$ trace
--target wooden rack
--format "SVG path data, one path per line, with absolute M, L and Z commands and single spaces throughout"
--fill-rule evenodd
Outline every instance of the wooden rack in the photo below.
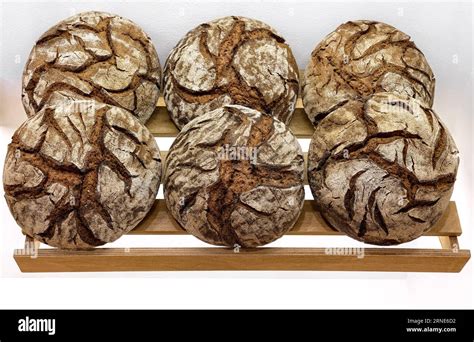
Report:
M 457 238 L 462 232 L 455 203 L 451 201 L 442 218 L 425 236 L 438 236 L 441 244 L 440 248 L 434 249 L 372 247 L 363 249 L 363 256 L 350 253 L 339 253 L 340 249 L 331 246 L 315 248 L 276 248 L 266 247 L 239 250 L 217 247 L 189 248 L 109 248 L 105 247 L 84 251 L 65 251 L 57 249 L 42 249 L 39 242 L 26 238 L 25 248 L 14 251 L 14 258 L 22 272 L 97 272 L 120 271 L 175 271 L 216 270 L 299 270 L 344 271 L 425 272 L 460 272 L 470 258 L 470 250 L 460 249 Z M 187 234 L 176 222 L 167 211 L 164 200 L 156 200 L 152 209 L 145 219 L 129 234 L 140 235 L 180 235 Z M 303 212 L 295 225 L 288 235 L 343 235 L 328 226 L 317 211 L 313 207 L 313 200 L 307 200 L 304 204 Z M 169 117 L 161 97 L 154 114 L 146 125 L 156 137 L 175 137 L 178 131 Z M 306 116 L 299 98 L 290 127 L 298 138 L 310 138 L 314 130 Z M 164 158 L 167 152 L 162 152 Z

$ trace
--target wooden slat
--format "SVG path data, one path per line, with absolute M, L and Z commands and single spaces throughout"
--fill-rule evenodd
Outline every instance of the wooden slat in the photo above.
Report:
M 146 125 L 153 135 L 159 137 L 176 137 L 178 130 L 170 118 L 164 102 L 163 97 L 160 97 L 155 110 L 153 114 L 147 122 Z M 312 125 L 304 111 L 300 97 L 297 101 L 294 114 L 290 124 L 291 131 L 299 138 L 311 138 L 314 131 L 314 129 Z
M 453 250 L 454 251 L 459 249 L 459 245 L 458 240 L 456 236 L 439 236 L 439 238 L 441 245 L 442 248 L 445 249 Z
M 416 249 L 368 248 L 363 251 L 363 257 L 359 258 L 355 255 L 339 255 L 329 254 L 326 248 L 260 248 L 252 250 L 242 250 L 238 253 L 226 248 L 159 248 L 115 249 L 100 248 L 92 251 L 63 251 L 55 249 L 40 250 L 36 258 L 18 254 L 14 256 L 22 272 L 97 272 L 120 271 L 179 271 L 238 270 L 306 270 L 329 271 L 373 271 L 396 272 L 459 272 L 470 258 L 470 252 L 466 250 L 461 250 L 456 253 L 447 250 L 425 249 Z
M 176 235 L 189 234 L 184 230 L 180 226 L 168 211 L 164 200 L 160 199 L 156 200 L 152 208 L 145 218 L 139 224 L 135 229 L 127 234 L 141 235 L 145 235 L 149 234 L 156 235 Z
M 176 222 L 166 208 L 165 200 L 160 199 L 155 201 L 154 207 L 142 222 L 133 230 L 128 234 L 141 234 L 166 235 L 187 234 Z M 343 234 L 330 228 L 323 219 L 318 211 L 314 210 L 314 200 L 306 200 L 304 204 L 302 212 L 298 220 L 291 231 L 286 234 L 291 235 L 343 235 Z M 462 232 L 455 202 L 451 201 L 448 206 L 446 211 L 442 217 L 431 230 L 423 234 L 426 236 L 459 236 Z

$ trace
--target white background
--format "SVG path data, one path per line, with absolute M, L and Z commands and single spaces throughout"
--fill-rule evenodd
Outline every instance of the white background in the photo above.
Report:
M 0 165 L 2 169 L 7 144 L 14 130 L 25 118 L 20 99 L 20 81 L 23 65 L 36 38 L 56 22 L 75 13 L 87 10 L 102 10 L 122 15 L 136 22 L 152 37 L 163 65 L 169 51 L 186 32 L 202 22 L 226 15 L 242 15 L 262 20 L 276 28 L 286 39 L 292 48 L 300 68 L 305 68 L 312 49 L 325 35 L 347 20 L 370 19 L 386 22 L 409 34 L 427 57 L 436 77 L 435 109 L 449 128 L 460 150 L 461 163 L 453 198 L 457 203 L 464 232 L 459 240 L 462 248 L 472 249 L 473 206 L 472 155 L 474 124 L 472 94 L 473 3 L 435 3 L 421 2 L 371 3 L 356 1 L 332 3 L 328 2 L 221 1 L 119 2 L 6 2 L 0 3 Z M 180 272 L 65 274 L 21 274 L 13 260 L 11 251 L 22 246 L 23 236 L 9 213 L 4 200 L 0 199 L 0 308 L 312 308 L 473 308 L 473 274 L 471 261 L 460 274 L 337 272 Z M 192 237 L 153 237 L 125 236 L 110 246 L 130 247 L 137 246 L 204 246 Z M 346 237 L 284 237 L 271 245 L 278 246 L 363 246 Z M 424 237 L 403 246 L 410 247 L 438 247 L 437 238 Z M 168 149 L 171 139 L 159 139 L 160 150 Z M 301 140 L 303 149 L 307 150 L 308 140 Z M 307 188 L 307 199 L 312 197 Z

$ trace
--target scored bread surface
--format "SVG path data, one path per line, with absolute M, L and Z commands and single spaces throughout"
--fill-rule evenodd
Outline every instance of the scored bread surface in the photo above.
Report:
M 313 51 L 309 62 L 305 70 L 305 75 L 302 87 L 302 98 L 305 110 L 311 122 L 315 125 L 327 115 L 336 109 L 355 99 L 365 100 L 373 94 L 379 92 L 391 92 L 404 96 L 414 97 L 420 101 L 426 106 L 431 107 L 433 103 L 435 80 L 431 69 L 424 55 L 416 46 L 409 36 L 389 25 L 383 23 L 371 21 L 351 21 L 341 25 L 324 39 Z
M 150 39 L 142 29 L 132 22 L 119 16 L 100 12 L 86 12 L 78 14 L 59 23 L 43 34 L 37 41 L 31 52 L 23 73 L 22 102 L 29 118 L 39 111 L 46 105 L 55 105 L 51 100 L 51 95 L 57 91 L 68 92 L 71 97 L 79 95 L 128 110 L 144 124 L 154 111 L 159 95 L 161 76 L 161 69 L 157 53 Z
M 351 101 L 325 117 L 317 126 L 311 142 L 308 157 L 308 179 L 316 203 L 322 215 L 332 226 L 358 240 L 373 244 L 388 245 L 410 241 L 423 234 L 441 217 L 449 202 L 456 176 L 459 161 L 457 148 L 450 134 L 434 112 L 415 99 L 397 96 L 391 93 L 381 93 L 371 96 L 367 102 Z
M 300 213 L 304 199 L 303 177 L 304 173 L 304 161 L 302 152 L 297 140 L 284 124 L 270 116 L 248 108 L 236 105 L 228 105 L 214 111 L 198 117 L 184 127 L 171 147 L 167 157 L 163 183 L 167 207 L 175 219 L 190 233 L 202 240 L 215 245 L 255 247 L 269 243 L 280 237 L 293 226 Z M 233 148 L 248 148 L 246 153 L 232 155 Z
M 238 104 L 271 114 L 287 125 L 290 121 L 297 98 L 299 77 L 296 62 L 290 49 L 283 38 L 267 25 L 259 21 L 242 17 L 225 17 L 201 25 L 186 34 L 171 52 L 165 64 L 164 73 L 164 98 L 171 118 L 180 129 L 192 119 L 226 104 Z
M 6 200 L 11 212 L 25 234 L 52 246 L 68 249 L 88 248 L 111 242 L 132 229 L 145 217 L 155 200 L 161 177 L 161 163 L 159 151 L 154 138 L 144 126 L 128 112 L 119 108 L 91 101 L 79 110 L 75 110 L 73 101 L 67 105 L 67 99 L 63 97 L 63 107 L 46 107 L 29 119 L 16 131 L 8 148 L 4 169 L 3 180 Z

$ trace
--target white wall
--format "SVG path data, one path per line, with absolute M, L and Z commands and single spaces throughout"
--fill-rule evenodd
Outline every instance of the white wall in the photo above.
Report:
M 74 13 L 86 10 L 102 10 L 122 15 L 136 22 L 152 37 L 163 65 L 169 51 L 186 32 L 202 22 L 226 15 L 241 15 L 260 19 L 270 24 L 284 36 L 292 48 L 301 69 L 305 67 L 312 49 L 325 35 L 345 21 L 357 19 L 372 19 L 386 22 L 411 35 L 430 63 L 437 79 L 435 103 L 434 108 L 446 123 L 455 139 L 461 152 L 461 165 L 453 198 L 457 203 L 465 233 L 460 239 L 461 247 L 472 249 L 473 206 L 472 155 L 474 124 L 472 94 L 472 45 L 472 6 L 470 2 L 454 3 L 401 2 L 397 3 L 331 2 L 202 1 L 136 2 L 12 2 L 0 2 L 0 59 L 0 167 L 3 167 L 6 146 L 14 129 L 25 118 L 20 101 L 20 79 L 24 63 L 34 42 L 39 35 L 58 21 Z M 58 274 L 24 275 L 19 272 L 11 257 L 12 249 L 21 247 L 21 233 L 9 213 L 4 201 L 0 199 L 0 274 L 7 278 L 0 280 L 0 307 L 87 307 L 91 305 L 112 307 L 245 307 L 250 306 L 281 307 L 316 307 L 339 308 L 347 307 L 446 308 L 473 307 L 472 284 L 472 267 L 470 262 L 461 274 L 350 273 L 294 272 L 149 273 L 109 274 Z M 120 246 L 149 245 L 153 246 L 180 245 L 202 245 L 190 237 L 180 240 L 176 237 L 155 237 L 143 242 L 143 237 L 126 236 L 113 245 Z M 277 246 L 326 246 L 330 244 L 361 246 L 348 238 L 305 238 L 291 237 L 277 241 Z M 433 247 L 438 245 L 434 238 L 420 238 L 408 246 Z M 149 297 L 142 291 L 127 295 L 127 290 L 144 287 L 154 295 Z M 169 140 L 159 140 L 160 148 L 165 149 L 169 146 Z M 65 302 L 60 299 L 72 291 L 76 293 Z M 91 280 L 78 278 L 112 278 Z M 36 296 L 49 291 L 47 296 Z M 439 295 L 445 291 L 449 296 Z

